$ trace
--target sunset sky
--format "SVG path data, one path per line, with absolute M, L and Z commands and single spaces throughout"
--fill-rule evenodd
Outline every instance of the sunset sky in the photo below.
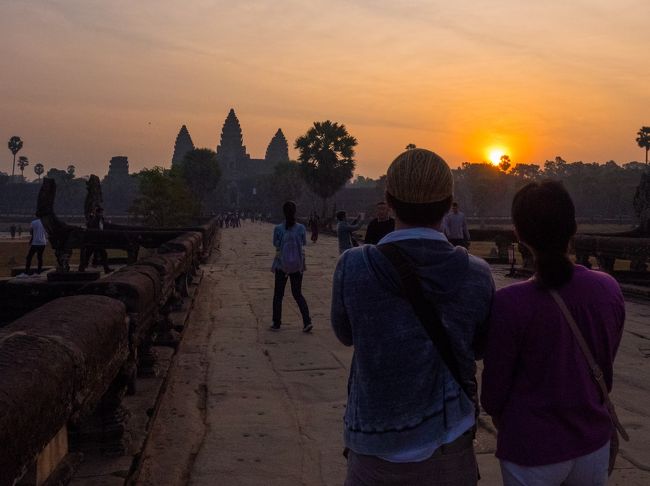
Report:
M 296 157 L 292 142 L 315 121 L 329 119 L 343 123 L 359 141 L 357 152 L 358 174 L 377 177 L 408 142 L 436 151 L 452 165 L 486 160 L 490 148 L 503 147 L 514 162 L 541 163 L 558 155 L 570 161 L 644 160 L 644 154 L 634 141 L 638 128 L 650 124 L 650 61 L 648 57 L 650 4 L 648 0 L 547 0 L 539 3 L 516 0 L 393 1 L 385 0 L 270 0 L 266 1 L 166 0 L 1 0 L 0 134 L 5 148 L 0 153 L 0 171 L 11 172 L 11 155 L 5 144 L 11 135 L 24 138 L 23 155 L 50 168 L 76 164 L 78 173 L 105 175 L 111 155 L 128 155 L 132 171 L 155 165 L 169 166 L 174 140 L 181 125 L 186 124 L 196 145 L 216 148 L 224 118 L 233 106 L 244 129 L 244 142 L 252 157 L 263 157 L 268 142 L 280 126 L 289 140 L 291 157 Z

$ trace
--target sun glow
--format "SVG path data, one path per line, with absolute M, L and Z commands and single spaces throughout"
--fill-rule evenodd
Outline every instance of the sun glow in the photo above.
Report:
M 506 149 L 502 147 L 491 147 L 486 151 L 488 160 L 491 164 L 495 165 L 499 165 L 502 156 L 508 153 Z

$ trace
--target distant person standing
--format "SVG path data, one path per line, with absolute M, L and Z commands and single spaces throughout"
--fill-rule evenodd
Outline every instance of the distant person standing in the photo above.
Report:
M 311 241 L 315 244 L 317 240 L 319 235 L 319 218 L 316 212 L 314 211 L 311 216 L 308 223 L 309 226 L 311 231 Z
M 395 220 L 389 216 L 389 209 L 387 204 L 384 200 L 376 204 L 377 217 L 370 221 L 368 225 L 364 241 L 367 244 L 372 244 L 376 245 L 386 235 L 394 231 L 395 227 Z
M 339 250 L 340 254 L 354 246 L 359 246 L 354 239 L 352 233 L 360 228 L 362 224 L 361 221 L 361 214 L 359 214 L 352 223 L 347 223 L 347 215 L 345 211 L 339 211 L 335 214 L 338 222 L 337 231 Z
M 25 273 L 30 275 L 31 269 L 31 264 L 34 254 L 36 254 L 38 263 L 37 272 L 39 275 L 42 271 L 43 261 L 43 255 L 47 241 L 46 231 L 39 217 L 31 222 L 30 229 L 30 248 L 26 258 Z
M 469 248 L 470 242 L 470 235 L 468 230 L 464 213 L 459 211 L 459 207 L 457 202 L 453 202 L 451 210 L 446 216 L 444 222 L 444 233 L 450 242 L 455 246 L 461 246 L 465 248 Z
M 113 271 L 108 264 L 108 256 L 106 250 L 103 248 L 94 248 L 96 249 L 85 250 L 90 252 L 87 261 L 92 257 L 94 261 L 100 263 L 103 267 L 105 273 L 107 274 Z M 99 205 L 91 214 L 86 225 L 88 229 L 98 230 L 103 231 L 104 225 L 103 209 Z M 85 267 L 80 264 L 79 271 L 84 271 Z
M 17 230 L 18 234 L 19 239 L 20 238 L 22 237 L 23 229 L 21 225 L 19 225 Z
M 296 222 L 296 204 L 292 201 L 286 201 L 283 206 L 283 211 L 285 218 L 285 222 L 274 227 L 273 244 L 276 249 L 276 255 L 271 269 L 275 274 L 275 284 L 273 302 L 273 322 L 270 330 L 279 332 L 281 325 L 282 303 L 287 280 L 290 280 L 292 294 L 299 308 L 303 322 L 303 332 L 310 332 L 313 328 L 307 303 L 301 291 L 305 261 L 304 248 L 306 244 L 306 230 L 304 225 Z
M 10 234 L 12 239 L 14 239 L 16 235 L 16 231 L 17 229 L 15 225 L 12 225 L 10 228 Z

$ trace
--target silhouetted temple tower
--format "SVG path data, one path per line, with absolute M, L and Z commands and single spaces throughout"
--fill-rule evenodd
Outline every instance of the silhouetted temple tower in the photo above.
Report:
M 288 143 L 281 129 L 278 129 L 276 133 L 270 142 L 267 148 L 265 158 L 266 161 L 274 164 L 281 162 L 289 162 L 288 147 Z
M 246 153 L 246 148 L 243 144 L 242 132 L 239 121 L 235 113 L 234 109 L 231 109 L 223 125 L 221 136 L 220 143 L 217 147 L 216 152 L 217 160 L 220 162 L 222 169 L 237 169 L 236 165 L 240 162 L 250 160 L 250 155 Z
M 108 172 L 107 177 L 111 179 L 123 179 L 128 178 L 129 174 L 129 164 L 127 156 L 115 156 L 111 158 L 109 164 L 109 168 Z
M 172 159 L 172 167 L 182 161 L 187 153 L 191 151 L 195 148 L 187 127 L 183 125 L 180 130 L 178 134 L 175 142 L 174 151 Z

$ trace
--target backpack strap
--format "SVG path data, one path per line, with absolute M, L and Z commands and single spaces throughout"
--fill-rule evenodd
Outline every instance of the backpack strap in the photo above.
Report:
M 464 392 L 473 402 L 475 406 L 475 412 L 478 416 L 479 411 L 477 391 L 475 378 L 471 387 L 462 379 L 458 360 L 453 351 L 452 343 L 446 330 L 443 326 L 439 310 L 435 304 L 426 298 L 419 278 L 413 265 L 395 244 L 388 243 L 375 246 L 379 251 L 388 259 L 399 274 L 403 290 L 402 297 L 408 301 L 411 305 L 435 348 L 454 379 Z
M 602 370 L 596 361 L 590 349 L 573 316 L 566 305 L 564 300 L 557 291 L 553 289 L 548 289 L 551 295 L 562 312 L 589 366 L 591 377 L 598 386 L 612 422 L 615 427 L 621 436 L 625 441 L 629 441 L 629 436 L 620 422 L 616 413 L 614 404 L 610 400 L 609 395 Z

